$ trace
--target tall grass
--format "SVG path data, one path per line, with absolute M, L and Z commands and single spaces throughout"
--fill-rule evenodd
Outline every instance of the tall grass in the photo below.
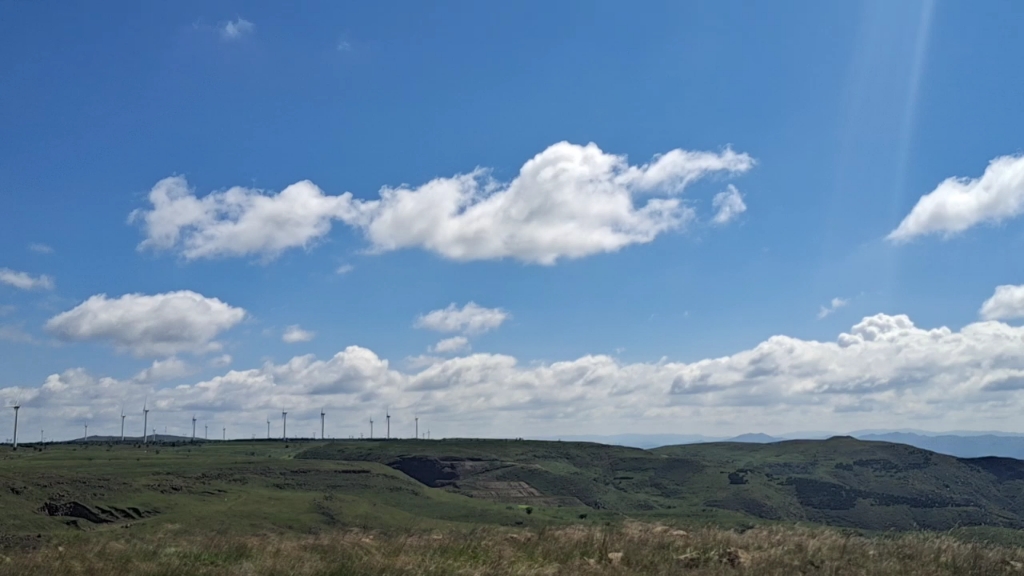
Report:
M 292 576 L 393 575 L 599 575 L 608 574 L 777 575 L 982 576 L 1024 574 L 1024 548 L 966 542 L 943 534 L 913 534 L 873 538 L 851 536 L 834 530 L 785 527 L 756 528 L 742 533 L 709 528 L 685 532 L 657 525 L 631 523 L 613 527 L 576 527 L 528 531 L 512 531 L 498 528 L 426 533 L 381 533 L 361 531 L 342 531 L 312 535 L 197 536 L 183 533 L 182 527 L 156 535 L 134 537 L 121 532 L 91 533 L 30 549 L 0 551 L 0 575 L 185 575 Z

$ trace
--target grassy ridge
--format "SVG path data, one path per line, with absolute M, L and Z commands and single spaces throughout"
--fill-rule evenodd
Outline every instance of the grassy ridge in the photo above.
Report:
M 585 443 L 493 440 L 284 442 L 258 441 L 148 446 L 99 444 L 54 445 L 41 449 L 0 449 L 0 535 L 125 528 L 144 532 L 166 524 L 180 524 L 211 532 L 249 534 L 258 531 L 305 533 L 338 528 L 449 528 L 459 525 L 533 526 L 632 519 L 683 526 L 711 524 L 726 527 L 802 522 L 873 531 L 989 527 L 1014 532 L 1024 526 L 1024 462 L 1004 459 L 959 459 L 901 445 L 837 438 L 825 441 L 797 441 L 774 444 L 703 444 L 644 450 Z
M 962 574 L 1024 574 L 1020 532 L 1024 462 L 1002 459 L 956 459 L 904 446 L 842 439 L 762 445 L 708 444 L 645 450 L 580 443 L 479 440 L 290 443 L 261 441 L 145 446 L 83 443 L 0 451 L 0 575 L 196 574 L 297 575 L 378 574 L 842 574 L 887 575 Z M 878 532 L 892 528 L 948 530 L 944 532 Z M 842 532 L 821 524 L 855 528 Z
M 548 501 L 573 502 L 593 509 L 665 521 L 673 518 L 730 525 L 758 522 L 810 522 L 868 530 L 945 530 L 960 526 L 995 526 L 1013 530 L 1024 528 L 1024 462 L 1001 458 L 959 459 L 903 445 L 836 438 L 823 441 L 793 441 L 770 444 L 717 443 L 686 445 L 644 450 L 585 443 L 512 441 L 457 440 L 434 443 L 395 441 L 380 446 L 342 442 L 310 447 L 296 457 L 332 461 L 364 461 L 387 464 L 426 484 L 466 495 L 488 495 L 540 505 Z M 513 488 L 521 483 L 536 488 L 544 497 L 515 497 Z
M 95 531 L 130 529 L 133 533 L 157 530 L 166 525 L 185 525 L 196 531 L 246 534 L 261 531 L 306 533 L 340 526 L 370 528 L 438 528 L 463 523 L 540 525 L 557 520 L 557 514 L 540 511 L 530 516 L 508 506 L 431 489 L 386 466 L 377 463 L 297 460 L 293 456 L 308 446 L 275 442 L 233 442 L 175 446 L 55 445 L 38 452 L 27 448 L 0 453 L 0 536 L 57 533 L 80 529 Z M 138 509 L 144 516 L 140 518 L 101 517 L 101 523 L 68 516 L 51 517 L 39 509 L 46 503 L 78 502 L 93 511 Z

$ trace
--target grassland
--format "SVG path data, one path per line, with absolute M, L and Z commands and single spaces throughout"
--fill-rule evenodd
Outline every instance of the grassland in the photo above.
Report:
M 767 575 L 990 576 L 1021 574 L 1024 556 L 1021 548 L 965 542 L 950 535 L 917 533 L 890 537 L 865 538 L 829 529 L 806 529 L 778 526 L 739 532 L 711 529 L 680 531 L 658 525 L 626 523 L 611 527 L 573 527 L 532 530 L 488 528 L 404 533 L 346 530 L 306 536 L 294 534 L 201 537 L 189 534 L 186 527 L 169 525 L 161 532 L 137 536 L 121 535 L 102 538 L 66 537 L 31 550 L 19 551 L 0 558 L 0 576 L 176 575 L 317 576 L 365 575 L 546 575 Z
M 93 442 L 0 450 L 0 574 L 447 574 L 454 573 L 495 574 L 669 574 L 684 567 L 693 573 L 806 574 L 1024 574 L 1020 545 L 1024 519 L 1024 462 L 1005 459 L 957 459 L 901 445 L 840 439 L 760 445 L 723 443 L 644 450 L 584 443 L 484 440 L 291 442 L 269 441 L 160 444 L 147 446 Z

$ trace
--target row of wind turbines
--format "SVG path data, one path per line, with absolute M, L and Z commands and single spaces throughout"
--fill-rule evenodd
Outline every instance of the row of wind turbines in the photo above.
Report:
M 18 417 L 21 406 L 16 402 L 12 407 L 14 411 L 14 426 L 12 446 L 15 450 L 18 445 Z M 148 415 L 150 411 L 146 402 L 143 408 L 143 444 L 148 444 L 150 437 L 148 426 Z M 121 422 L 120 435 L 121 442 L 125 441 L 125 420 L 127 416 L 122 408 L 120 415 Z M 287 411 L 282 411 L 282 440 L 287 440 Z M 326 439 L 325 432 L 325 422 L 326 412 L 322 408 L 320 412 L 321 434 L 321 440 Z M 388 408 L 385 412 L 386 418 L 386 428 L 385 439 L 391 439 L 390 430 L 391 416 Z M 196 441 L 196 429 L 197 417 L 192 415 L 192 441 Z M 369 440 L 374 438 L 373 428 L 374 420 L 370 416 L 369 421 Z M 416 439 L 421 439 L 418 426 L 419 420 L 418 415 L 414 420 Z M 271 422 L 268 417 L 267 424 L 267 440 L 271 439 Z M 85 434 L 84 439 L 88 441 L 88 423 L 84 423 L 84 430 Z M 204 439 L 208 439 L 208 425 L 204 425 Z M 428 428 L 423 438 L 430 440 L 430 432 Z M 222 431 L 222 438 L 226 441 L 226 426 Z M 45 439 L 41 430 L 41 442 Z M 152 436 L 156 437 L 156 432 L 154 428 Z M 364 438 L 361 433 L 359 438 Z

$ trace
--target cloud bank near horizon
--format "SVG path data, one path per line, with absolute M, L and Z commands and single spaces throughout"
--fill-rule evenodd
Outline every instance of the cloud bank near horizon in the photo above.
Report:
M 336 436 L 359 435 L 364 420 L 387 405 L 398 418 L 416 413 L 441 435 L 515 436 L 532 429 L 540 433 L 638 431 L 638 425 L 682 433 L 728 433 L 754 430 L 783 432 L 797 413 L 806 427 L 918 425 L 938 421 L 987 427 L 1001 420 L 1012 423 L 1024 407 L 1019 391 L 1024 389 L 1024 328 L 984 319 L 959 329 L 917 327 L 906 315 L 877 315 L 866 317 L 829 343 L 776 335 L 749 349 L 727 356 L 690 362 L 624 363 L 608 355 L 589 355 L 567 361 L 525 364 L 510 355 L 482 353 L 428 359 L 412 371 L 401 371 L 369 349 L 351 345 L 326 360 L 307 355 L 170 386 L 158 382 L 186 376 L 192 368 L 177 360 L 158 362 L 137 376 L 121 379 L 94 375 L 80 367 L 52 374 L 38 387 L 0 389 L 0 401 L 21 401 L 27 413 L 45 414 L 51 429 L 77 430 L 76 419 L 114 422 L 120 408 L 148 401 L 155 413 L 184 427 L 188 416 L 196 412 L 236 430 L 265 431 L 265 417 L 287 409 L 299 432 L 304 421 L 316 423 L 320 408 L 326 407 Z M 700 421 L 708 427 L 694 430 L 685 423 Z

